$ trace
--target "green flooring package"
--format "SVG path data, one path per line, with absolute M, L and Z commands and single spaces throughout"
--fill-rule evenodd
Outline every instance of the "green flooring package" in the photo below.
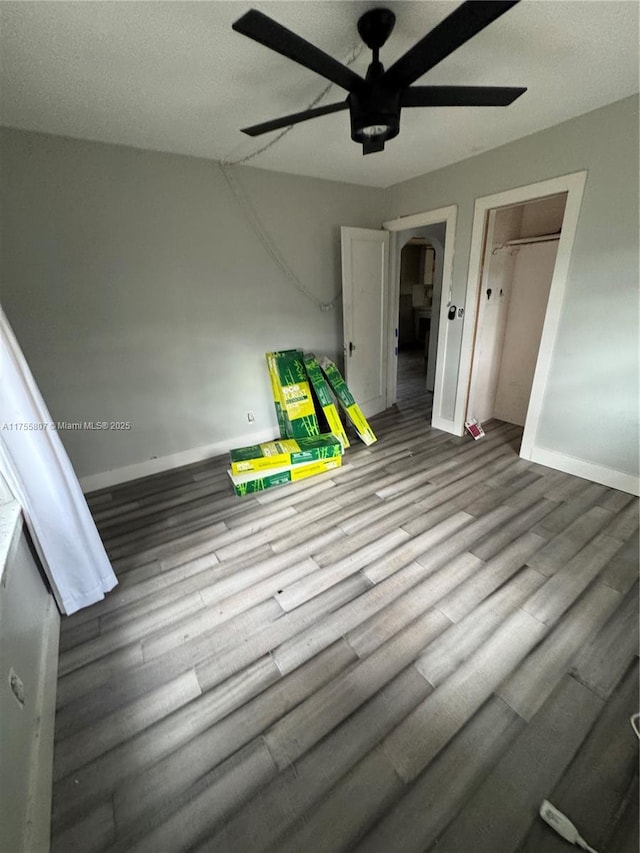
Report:
M 304 363 L 309 380 L 326 419 L 329 429 L 339 440 L 344 448 L 350 447 L 349 442 L 338 412 L 315 354 L 305 354 Z
M 274 403 L 278 394 L 281 409 L 282 429 L 284 429 L 284 437 L 294 438 L 318 436 L 320 432 L 311 390 L 301 351 L 291 350 L 271 353 L 266 356 L 270 367 L 273 363 L 272 387 L 277 386 L 274 390 Z M 270 355 L 273 361 L 268 361 Z
M 240 496 L 257 492 L 279 485 L 304 479 L 322 473 L 339 468 L 342 462 L 342 456 L 336 456 L 328 459 L 320 460 L 305 464 L 289 466 L 278 469 L 260 472 L 252 472 L 235 475 L 230 469 L 228 473 L 233 483 L 235 493 Z
M 354 399 L 344 379 L 336 366 L 330 359 L 324 357 L 319 361 L 323 371 L 332 390 L 346 414 L 348 419 L 354 427 L 360 439 L 367 445 L 373 444 L 377 439 L 360 408 Z
M 276 366 L 276 353 L 270 352 L 266 355 L 273 400 L 276 413 L 279 432 L 280 437 L 285 438 L 287 435 L 284 410 L 282 399 L 282 394 Z
M 293 466 L 316 461 L 331 459 L 342 455 L 342 445 L 338 437 L 332 434 L 326 434 L 312 437 L 293 439 L 282 439 L 246 447 L 230 450 L 231 468 L 232 474 L 261 471 L 288 466 Z

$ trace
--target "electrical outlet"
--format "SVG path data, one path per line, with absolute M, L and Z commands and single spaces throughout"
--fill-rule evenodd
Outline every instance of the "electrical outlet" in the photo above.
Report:
M 248 411 L 247 414 L 247 418 L 248 422 L 252 423 L 255 422 L 255 415 L 253 411 Z
M 9 685 L 14 696 L 21 709 L 24 709 L 25 699 L 24 683 L 12 667 L 10 668 L 9 675 Z

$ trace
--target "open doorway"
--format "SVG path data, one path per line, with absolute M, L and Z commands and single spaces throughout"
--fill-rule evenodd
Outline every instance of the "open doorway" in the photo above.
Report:
M 425 401 L 425 408 L 430 420 L 436 379 L 436 369 L 445 259 L 445 243 L 447 235 L 447 221 L 442 221 L 419 225 L 396 232 L 392 252 L 395 256 L 392 268 L 395 272 L 395 288 L 396 298 L 392 313 L 395 318 L 396 338 L 396 388 L 395 401 L 401 407 L 403 403 L 415 402 L 420 395 Z
M 445 414 L 451 394 L 445 394 L 445 355 L 449 341 L 451 324 L 447 319 L 447 308 L 451 301 L 454 239 L 456 232 L 457 206 L 451 205 L 384 222 L 383 227 L 390 235 L 389 262 L 388 340 L 387 375 L 387 406 L 397 402 L 406 391 L 405 372 L 398 344 L 399 330 L 401 252 L 405 244 L 416 237 L 424 247 L 428 245 L 435 249 L 434 256 L 433 289 L 430 309 L 423 302 L 414 316 L 411 304 L 411 320 L 418 323 L 418 341 L 426 332 L 426 311 L 430 310 L 429 325 L 429 341 L 424 340 L 421 358 L 409 371 L 412 389 L 425 397 L 425 413 L 432 426 L 450 431 L 450 419 Z M 420 316 L 421 308 L 425 315 Z
M 465 419 L 475 418 L 482 422 L 493 418 L 524 427 L 528 409 L 567 200 L 567 192 L 562 192 L 546 197 L 487 210 L 481 281 L 477 298 L 475 333 Z
M 397 340 L 397 390 L 396 397 L 398 404 L 408 397 L 414 398 L 418 394 L 427 395 L 430 404 L 433 397 L 443 273 L 443 265 L 446 224 L 442 222 L 405 231 L 398 234 L 396 243 L 397 261 L 395 267 L 399 270 Z
M 433 394 L 438 343 L 438 326 L 442 288 L 442 279 L 446 225 L 442 222 L 399 233 L 396 250 L 401 254 L 395 268 L 399 268 L 398 305 L 398 316 L 396 325 L 398 330 L 398 376 L 403 377 L 408 371 L 408 365 L 412 368 L 411 372 L 422 377 L 422 391 Z M 402 387 L 398 384 L 398 399 L 402 398 Z

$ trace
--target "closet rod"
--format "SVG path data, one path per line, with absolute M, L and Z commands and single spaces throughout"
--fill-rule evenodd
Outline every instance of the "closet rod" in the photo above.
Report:
M 560 239 L 560 233 L 544 235 L 536 237 L 523 238 L 511 240 L 496 246 L 492 250 L 492 254 L 493 254 L 502 249 L 513 247 L 518 247 L 523 245 L 534 244 L 544 242 L 556 241 Z

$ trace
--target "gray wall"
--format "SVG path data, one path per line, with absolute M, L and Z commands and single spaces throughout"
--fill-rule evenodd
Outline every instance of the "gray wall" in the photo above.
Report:
M 67 432 L 62 435 L 78 474 L 84 476 L 276 428 L 263 356 L 268 349 L 298 346 L 336 356 L 341 350 L 341 310 L 323 312 L 295 290 L 255 237 L 216 164 L 202 160 L 8 130 L 2 133 L 3 304 L 55 420 L 131 420 L 131 432 Z M 454 303 L 464 305 L 474 198 L 587 168 L 588 176 L 558 337 L 536 444 L 629 474 L 637 473 L 638 100 L 630 98 L 466 161 L 382 191 L 244 168 L 236 172 L 278 247 L 300 279 L 322 301 L 329 301 L 339 289 L 339 225 L 378 227 L 383 220 L 452 204 L 459 205 L 454 264 Z M 453 416 L 462 322 L 449 334 L 443 415 Z M 256 412 L 255 426 L 246 422 L 248 409 Z
M 132 429 L 126 432 L 66 431 L 61 436 L 80 477 L 223 441 L 276 429 L 264 354 L 267 350 L 300 347 L 336 358 L 342 351 L 341 303 L 325 313 L 294 288 L 252 232 L 219 167 L 210 161 L 5 129 L 2 133 L 2 303 L 55 421 L 131 421 Z M 384 191 L 244 168 L 233 170 L 282 254 L 301 281 L 322 302 L 329 302 L 340 290 L 339 226 L 380 227 Z M 247 422 L 247 410 L 255 412 L 255 425 Z
M 633 475 L 638 471 L 638 98 L 632 97 L 468 160 L 388 189 L 386 219 L 454 204 L 459 205 L 453 274 L 453 302 L 464 306 L 474 204 L 475 198 L 584 169 L 588 175 L 573 253 L 562 314 L 536 445 Z M 453 417 L 462 323 L 456 323 L 456 334 L 449 336 L 443 415 Z

